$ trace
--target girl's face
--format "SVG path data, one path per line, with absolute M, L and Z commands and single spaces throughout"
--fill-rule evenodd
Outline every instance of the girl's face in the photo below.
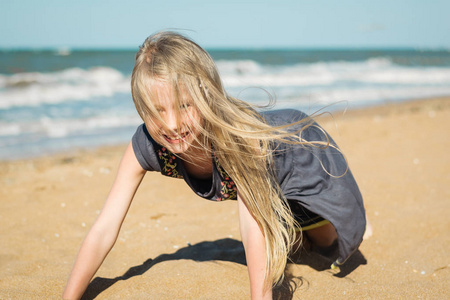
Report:
M 198 142 L 199 128 L 201 124 L 201 120 L 199 112 L 190 96 L 185 93 L 181 97 L 181 101 L 176 101 L 172 90 L 168 84 L 160 81 L 155 81 L 152 86 L 153 94 L 157 96 L 153 103 L 163 122 L 157 117 L 153 117 L 147 126 L 148 131 L 157 143 L 165 147 L 173 153 L 179 154 L 181 157 L 189 155 L 192 151 L 192 145 L 198 146 Z

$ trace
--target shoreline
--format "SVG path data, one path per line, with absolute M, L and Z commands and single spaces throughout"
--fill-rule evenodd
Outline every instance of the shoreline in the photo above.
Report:
M 339 108 L 328 111 L 327 108 L 339 107 L 346 101 L 339 102 L 315 109 L 314 111 L 305 113 L 313 113 L 317 112 L 340 116 L 341 114 L 350 115 L 373 111 L 373 113 L 378 112 L 385 114 L 390 110 L 400 106 L 410 107 L 423 102 L 438 102 L 446 99 L 450 99 L 450 94 L 449 96 L 426 98 L 408 99 L 396 101 L 378 101 L 374 103 L 368 103 L 356 105 L 355 107 L 347 109 L 348 108 L 343 109 Z M 76 156 L 99 151 L 104 151 L 109 148 L 114 149 L 122 147 L 128 144 L 128 142 L 119 142 L 107 145 L 100 145 L 76 147 L 72 149 L 68 149 L 56 150 L 39 155 L 33 154 L 25 154 L 15 158 L 7 159 L 4 158 L 0 159 L 0 163 L 39 160 L 44 158 L 55 157 Z M 132 134 L 129 139 L 131 140 Z
M 326 115 L 318 119 L 345 153 L 363 195 L 368 216 L 373 228 L 373 236 L 364 242 L 339 275 L 334 273 L 315 255 L 304 253 L 296 264 L 289 264 L 289 274 L 302 277 L 292 299 L 353 298 L 408 299 L 412 298 L 443 299 L 450 297 L 450 262 L 448 256 L 450 245 L 448 212 L 450 208 L 448 184 L 450 168 L 448 129 L 450 125 L 450 97 L 407 101 L 333 113 L 333 118 Z M 249 283 L 239 233 L 237 207 L 234 202 L 212 203 L 196 197 L 183 181 L 168 178 L 152 172 L 146 175 L 131 207 L 115 246 L 96 275 L 88 291 L 88 299 L 249 299 Z M 43 157 L 0 162 L 0 279 L 0 299 L 47 299 L 60 298 L 73 262 L 83 239 L 102 206 L 115 175 L 122 154 L 126 144 L 65 152 Z

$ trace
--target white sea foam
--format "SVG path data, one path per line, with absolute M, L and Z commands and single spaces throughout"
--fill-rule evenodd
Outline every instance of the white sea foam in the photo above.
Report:
M 404 84 L 446 84 L 450 85 L 450 69 L 434 68 L 419 69 L 403 68 L 397 67 L 399 68 L 387 70 L 377 70 L 364 75 L 360 80 L 363 82 L 372 83 Z
M 66 56 L 70 55 L 72 51 L 71 50 L 69 47 L 62 47 L 57 49 L 56 50 L 55 55 L 62 56 Z
M 20 73 L 13 75 L 0 75 L 0 159 L 13 157 L 32 149 L 36 153 L 63 147 L 82 146 L 129 140 L 134 128 L 141 122 L 134 109 L 130 97 L 125 93 L 130 93 L 130 78 L 115 69 L 106 67 L 98 67 L 89 69 L 72 68 L 52 73 Z M 450 67 L 414 67 L 397 65 L 387 58 L 380 57 L 355 62 L 341 61 L 306 63 L 287 65 L 266 65 L 250 60 L 227 60 L 217 61 L 218 68 L 228 92 L 232 95 L 253 103 L 262 105 L 267 104 L 270 97 L 265 90 L 272 94 L 277 100 L 275 108 L 287 107 L 311 110 L 344 101 L 353 107 L 360 104 L 450 95 Z
M 92 118 L 67 120 L 61 119 L 57 120 L 45 117 L 35 121 L 16 123 L 12 124 L 8 123 L 0 122 L 0 145 L 2 145 L 1 138 L 17 136 L 26 136 L 31 139 L 52 138 L 62 138 L 77 135 L 94 134 L 100 132 L 108 132 L 117 128 L 130 127 L 135 127 L 143 122 L 136 115 L 118 116 L 97 116 Z
M 296 103 L 313 103 L 325 105 L 336 103 L 340 101 L 345 101 L 356 105 L 359 103 L 366 103 L 384 101 L 392 101 L 406 99 L 416 99 L 429 97 L 450 96 L 450 86 L 446 87 L 429 87 L 425 88 L 421 87 L 374 88 L 373 87 L 361 88 L 356 90 L 343 88 L 324 91 L 311 91 L 292 98 L 281 98 L 279 102 L 280 105 L 290 104 L 292 106 Z M 362 98 L 365 101 L 361 101 Z
M 242 89 L 248 87 L 269 87 L 277 88 L 278 98 L 287 90 L 299 94 L 313 88 L 338 89 L 348 87 L 361 97 L 361 89 L 366 89 L 368 85 L 377 88 L 386 88 L 379 85 L 422 87 L 426 90 L 429 86 L 439 87 L 450 86 L 450 68 L 426 67 L 407 67 L 394 64 L 386 58 L 373 58 L 359 62 L 340 62 L 342 61 L 297 64 L 284 66 L 263 65 L 251 60 L 218 61 L 217 64 L 226 88 Z M 0 109 L 6 109 L 10 107 L 31 106 L 37 106 L 48 103 L 60 103 L 69 100 L 87 100 L 98 96 L 110 97 L 117 93 L 125 93 L 130 91 L 130 78 L 114 69 L 105 67 L 98 67 L 87 70 L 74 68 L 52 73 L 21 73 L 10 76 L 0 75 Z M 415 94 L 405 94 L 406 98 Z M 358 99 L 364 101 L 365 97 Z
M 17 123 L 12 123 L 14 124 L 0 122 L 0 137 L 3 136 L 12 136 L 19 135 L 21 132 L 21 126 Z
M 130 79 L 114 69 L 105 67 L 97 67 L 88 70 L 84 70 L 79 68 L 71 68 L 59 72 L 49 73 L 19 73 L 10 76 L 0 75 L 0 108 L 4 109 L 16 106 L 36 106 L 47 103 L 58 103 L 70 100 L 87 100 L 93 97 L 104 96 L 111 96 L 117 93 L 129 92 L 130 88 L 129 83 Z
M 217 63 L 225 85 L 229 87 L 262 86 L 270 87 L 289 86 L 326 86 L 335 85 L 343 82 L 347 82 L 369 84 L 378 84 L 382 83 L 395 84 L 409 84 L 416 85 L 443 84 L 450 85 L 450 68 L 424 67 L 417 68 L 400 66 L 392 63 L 387 59 L 383 58 L 373 58 L 362 62 L 324 62 L 308 64 L 298 64 L 287 66 L 264 66 L 251 61 L 220 61 Z

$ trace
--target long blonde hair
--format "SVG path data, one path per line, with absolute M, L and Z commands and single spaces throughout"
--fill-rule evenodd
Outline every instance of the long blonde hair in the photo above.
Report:
M 154 119 L 162 120 L 152 101 L 153 94 L 151 87 L 155 80 L 166 82 L 171 86 L 180 104 L 184 101 L 182 95 L 187 93 L 193 100 L 202 118 L 201 128 L 197 128 L 202 138 L 197 142 L 207 151 L 213 151 L 222 166 L 236 184 L 242 199 L 260 227 L 265 239 L 266 261 L 265 288 L 277 285 L 283 278 L 287 257 L 296 237 L 295 231 L 296 223 L 285 198 L 282 194 L 273 169 L 272 143 L 277 140 L 292 143 L 307 143 L 298 138 L 298 132 L 290 133 L 283 127 L 274 128 L 267 124 L 252 106 L 245 102 L 227 95 L 214 62 L 210 55 L 193 41 L 177 33 L 171 32 L 161 32 L 147 38 L 137 53 L 132 76 L 132 90 L 133 100 L 139 114 L 146 124 L 150 124 Z

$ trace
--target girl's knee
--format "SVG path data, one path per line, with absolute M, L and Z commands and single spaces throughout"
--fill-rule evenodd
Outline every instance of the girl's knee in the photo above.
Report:
M 332 245 L 336 241 L 337 237 L 337 233 L 334 227 L 331 223 L 326 224 L 320 227 L 305 231 L 304 233 L 308 238 L 314 246 L 321 247 L 328 247 Z

